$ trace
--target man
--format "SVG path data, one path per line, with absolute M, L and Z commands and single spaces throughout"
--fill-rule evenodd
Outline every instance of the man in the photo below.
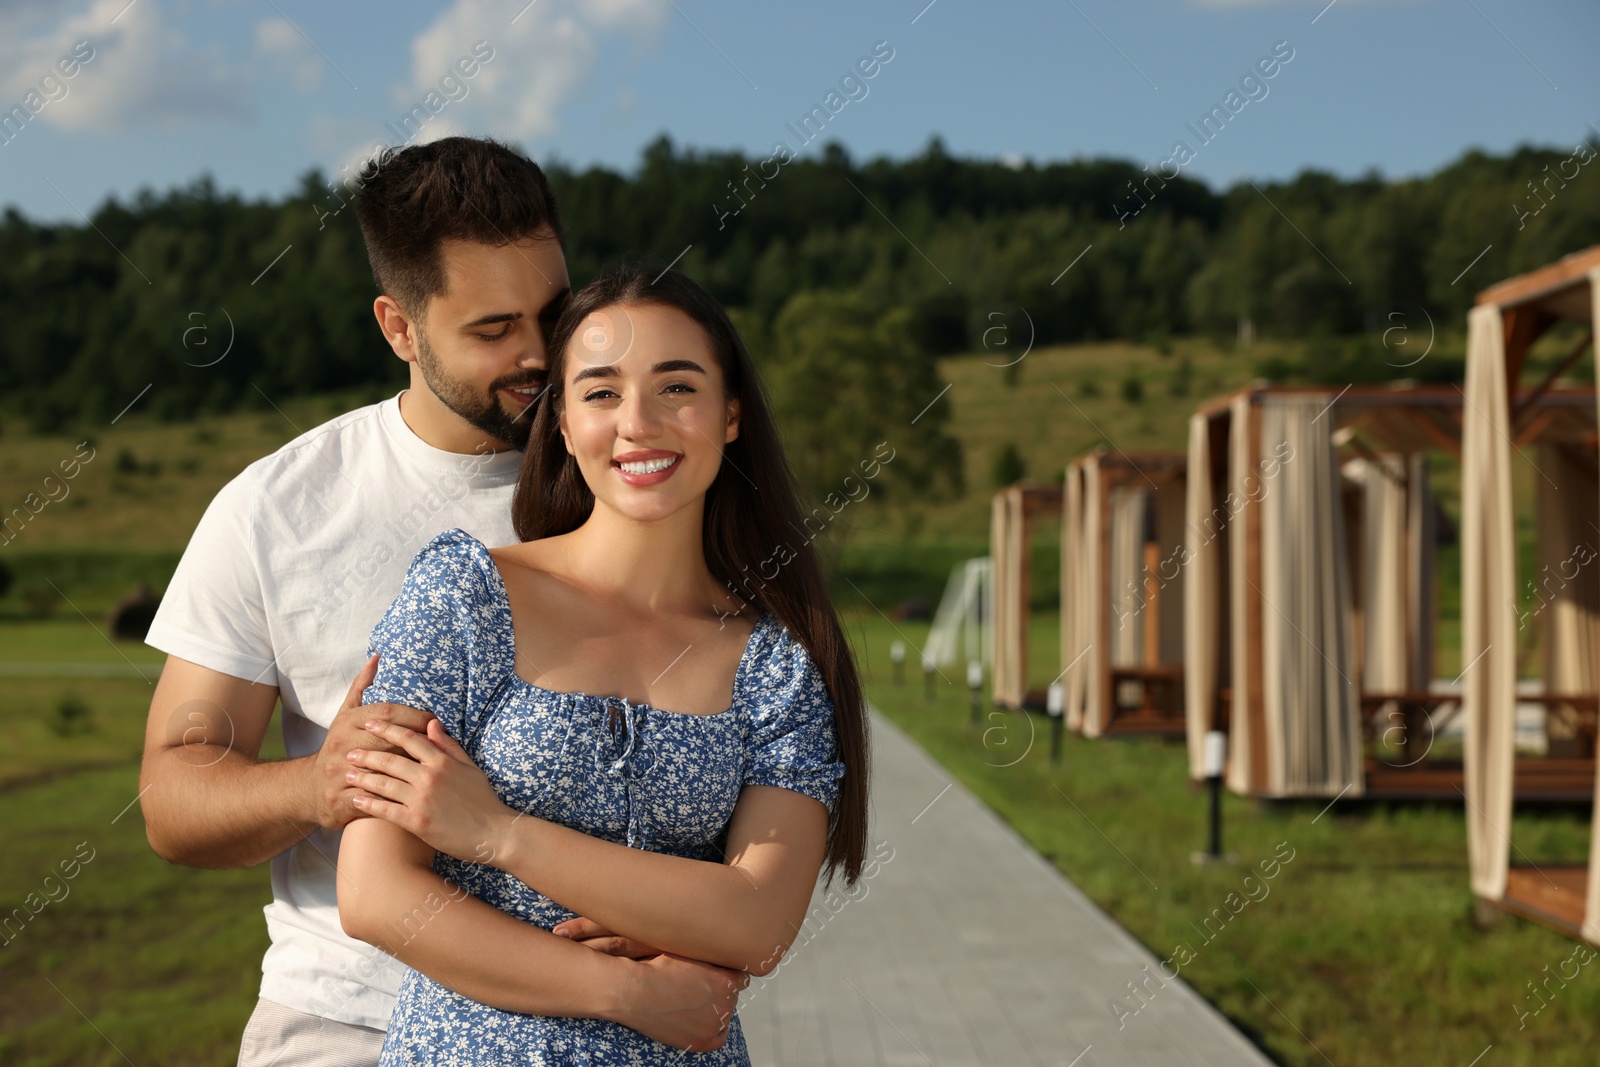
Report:
M 490 140 L 452 138 L 384 153 L 356 195 L 356 209 L 379 290 L 373 309 L 386 341 L 409 366 L 410 386 L 391 399 L 338 416 L 245 468 L 208 506 L 179 564 L 146 640 L 169 655 L 150 708 L 140 785 L 148 837 L 156 853 L 171 862 L 204 867 L 243 867 L 271 860 L 273 902 L 265 908 L 269 935 L 259 1002 L 244 1033 L 239 1065 L 375 1064 L 403 967 L 390 957 L 342 933 L 334 883 L 340 830 L 357 816 L 345 753 L 378 744 L 362 724 L 377 717 L 422 730 L 429 715 L 395 705 L 359 705 L 376 663 L 362 664 L 370 633 L 397 594 L 415 551 L 444 530 L 459 526 L 490 546 L 514 543 L 510 502 L 546 364 L 545 338 L 570 291 L 559 218 L 543 171 L 522 155 Z M 731 1005 L 721 969 L 662 956 L 642 963 L 625 999 L 615 989 L 585 991 L 598 1015 L 682 1044 L 712 1040 Z M 526 943 L 508 944 L 502 960 L 505 987 L 539 992 L 563 978 L 540 966 L 546 941 L 530 926 Z M 422 931 L 413 947 L 443 982 L 456 962 L 450 946 Z M 286 761 L 257 758 L 275 705 L 281 699 Z

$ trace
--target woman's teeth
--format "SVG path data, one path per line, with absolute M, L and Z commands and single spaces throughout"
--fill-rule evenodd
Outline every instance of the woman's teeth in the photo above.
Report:
M 656 459 L 633 462 L 618 463 L 619 468 L 626 473 L 641 475 L 655 473 L 665 469 L 678 461 L 678 455 Z

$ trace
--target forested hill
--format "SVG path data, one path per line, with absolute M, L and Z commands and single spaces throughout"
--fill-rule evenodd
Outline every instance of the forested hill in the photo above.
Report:
M 1146 339 L 1195 332 L 1232 333 L 1244 315 L 1262 336 L 1357 336 L 1398 301 L 1425 307 L 1436 322 L 1454 325 L 1483 285 L 1600 241 L 1596 141 L 1495 157 L 1474 151 L 1431 176 L 1415 180 L 1341 179 L 1312 171 L 1284 184 L 1238 184 L 1220 194 L 1180 174 L 1170 181 L 1127 161 L 1089 160 L 1015 166 L 949 156 L 937 141 L 913 159 L 855 162 L 834 145 L 815 158 L 791 160 L 680 150 L 663 138 L 647 148 L 635 173 L 549 167 L 568 224 L 575 281 L 625 256 L 674 261 L 736 307 L 756 349 L 797 358 L 798 334 L 833 343 L 819 316 L 854 334 L 860 359 L 892 333 L 904 363 L 882 385 L 932 383 L 932 355 L 977 348 L 995 313 L 1026 309 L 1040 343 L 1119 336 Z M 0 231 L 0 418 L 24 418 L 39 429 L 114 415 L 149 383 L 148 409 L 171 418 L 286 395 L 401 380 L 370 319 L 373 288 L 354 218 L 325 176 L 313 172 L 280 201 L 247 201 L 221 192 L 205 177 L 186 188 L 102 204 L 88 225 L 43 225 L 7 209 Z

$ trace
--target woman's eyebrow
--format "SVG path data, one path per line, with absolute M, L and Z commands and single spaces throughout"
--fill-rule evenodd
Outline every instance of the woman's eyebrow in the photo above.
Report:
M 676 371 L 693 371 L 705 374 L 704 367 L 692 360 L 680 358 L 662 361 L 653 365 L 652 373 L 660 373 Z
M 652 373 L 664 373 L 678 371 L 692 371 L 705 374 L 704 368 L 697 362 L 687 359 L 671 359 L 658 362 L 651 367 Z M 587 366 L 573 377 L 574 382 L 597 378 L 611 378 L 619 376 L 615 365 Z
M 692 360 L 662 360 L 650 368 L 650 374 L 666 374 L 672 371 L 695 371 L 700 374 L 705 374 L 707 369 Z M 616 367 L 607 362 L 605 366 L 588 366 L 572 376 L 574 382 L 580 382 L 590 378 L 617 378 Z

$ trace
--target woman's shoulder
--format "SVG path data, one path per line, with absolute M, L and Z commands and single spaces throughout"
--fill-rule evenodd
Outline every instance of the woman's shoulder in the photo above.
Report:
M 511 659 L 504 634 L 502 607 L 491 586 L 493 563 L 484 544 L 462 529 L 451 529 L 438 534 L 416 551 L 400 591 L 373 632 L 369 650 L 381 653 L 378 677 L 364 697 L 431 710 L 459 740 L 470 717 L 508 669 Z
M 554 594 L 566 589 L 583 596 L 584 581 L 575 569 L 579 561 L 576 531 L 546 536 L 485 550 L 485 558 L 492 558 L 499 566 L 509 585 L 530 579 L 548 594 Z
M 495 561 L 485 544 L 464 529 L 452 528 L 438 534 L 420 548 L 412 560 L 396 604 L 409 612 L 439 620 L 452 617 L 463 623 L 470 621 L 474 630 L 480 624 L 494 621 L 503 605 L 502 583 Z

